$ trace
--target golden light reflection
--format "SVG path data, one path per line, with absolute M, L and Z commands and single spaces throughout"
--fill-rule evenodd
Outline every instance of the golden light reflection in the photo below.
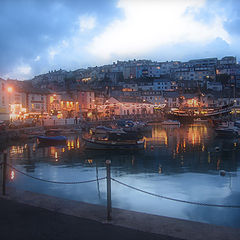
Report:
M 161 174 L 162 174 L 162 168 L 161 164 L 159 164 L 158 173 Z
M 210 151 L 209 153 L 208 151 L 208 163 L 212 162 L 211 161 Z
M 92 159 L 88 159 L 87 161 L 90 165 L 91 163 L 92 165 L 93 161 Z
M 80 142 L 78 137 L 77 142 L 77 148 L 80 148 Z
M 217 170 L 221 169 L 220 168 L 220 162 L 221 162 L 219 158 L 217 161 Z
M 58 154 L 59 153 L 55 152 L 55 160 L 58 161 Z
M 168 138 L 167 131 L 165 129 L 157 128 L 159 127 L 154 127 L 152 131 L 152 135 L 151 137 L 147 137 L 144 139 L 148 142 L 152 142 L 155 146 L 155 144 L 160 144 L 164 143 L 167 147 L 168 143 Z
M 67 144 L 68 150 L 71 150 L 71 144 L 69 140 L 68 139 Z
M 13 180 L 14 180 L 15 176 L 15 174 L 14 170 L 11 170 L 10 175 L 10 179 Z

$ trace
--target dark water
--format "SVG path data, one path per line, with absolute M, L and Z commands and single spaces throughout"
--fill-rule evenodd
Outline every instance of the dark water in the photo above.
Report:
M 9 147 L 9 162 L 18 169 L 36 177 L 56 181 L 78 181 L 106 177 L 105 161 L 109 158 L 112 162 L 111 167 L 112 177 L 120 181 L 149 192 L 173 198 L 204 203 L 232 205 L 240 205 L 240 144 L 239 139 L 224 139 L 216 137 L 213 130 L 205 125 L 190 125 L 177 128 L 170 127 L 165 128 L 155 124 L 146 135 L 146 150 L 135 152 L 113 151 L 84 151 L 78 136 L 70 136 L 67 146 L 38 147 L 35 142 L 27 142 Z M 133 190 L 112 181 L 112 203 L 114 207 L 191 220 L 235 227 L 240 227 L 240 209 L 232 208 L 209 207 L 176 202 L 163 199 Z M 9 170 L 9 183 L 19 188 L 70 199 L 105 205 L 106 201 L 106 180 L 76 185 L 66 185 L 40 182 Z M 220 176 L 219 170 L 224 170 L 228 173 L 224 176 Z

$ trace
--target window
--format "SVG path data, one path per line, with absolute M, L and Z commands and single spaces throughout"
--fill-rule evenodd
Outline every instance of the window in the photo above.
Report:
M 5 99 L 3 95 L 2 97 L 2 103 L 4 106 L 5 103 Z
M 5 89 L 5 86 L 3 82 L 2 84 L 2 91 L 6 90 Z
M 32 96 L 32 100 L 34 100 L 34 96 Z

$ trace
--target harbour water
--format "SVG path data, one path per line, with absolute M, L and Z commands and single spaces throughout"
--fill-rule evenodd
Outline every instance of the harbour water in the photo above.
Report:
M 213 129 L 203 124 L 197 125 L 188 125 L 180 127 L 153 125 L 145 137 L 146 142 L 144 150 L 131 152 L 127 151 L 84 151 L 80 136 L 68 136 L 67 146 L 40 147 L 35 141 L 30 141 L 14 144 L 8 148 L 8 162 L 20 170 L 32 176 L 48 180 L 65 182 L 80 181 L 102 178 L 106 176 L 105 160 L 111 159 L 111 174 L 113 178 L 142 190 L 164 196 L 183 200 L 203 203 L 227 205 L 240 205 L 240 143 L 239 139 L 230 138 L 226 139 L 216 137 Z M 112 181 L 112 205 L 115 207 L 142 212 L 226 226 L 240 227 L 240 208 L 210 207 L 177 202 L 149 195 L 129 188 Z M 57 196 L 62 198 L 104 205 L 106 204 L 106 180 L 100 180 L 92 183 L 76 184 L 58 184 L 42 182 L 25 176 L 13 170 L 8 170 L 9 184 L 21 189 Z M 225 171 L 225 176 L 220 175 L 221 170 Z

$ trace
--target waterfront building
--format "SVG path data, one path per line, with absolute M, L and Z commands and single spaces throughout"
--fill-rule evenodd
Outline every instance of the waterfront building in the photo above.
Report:
M 26 99 L 26 103 L 27 113 L 30 115 L 38 115 L 47 114 L 48 108 L 47 103 L 48 105 L 48 91 L 45 89 L 27 89 L 26 91 L 25 89 Z
M 77 101 L 79 105 L 78 106 L 78 112 L 80 116 L 87 117 L 92 117 L 92 113 L 95 108 L 96 108 L 95 99 L 95 92 L 90 90 L 84 90 L 86 91 L 81 90 L 79 91 L 77 91 L 75 97 L 76 95 L 76 101 Z
M 120 98 L 115 97 L 111 97 L 104 103 L 103 107 L 104 111 L 104 116 L 110 117 L 117 116 L 132 115 L 147 114 L 151 114 L 153 113 L 154 105 L 151 103 L 140 99 L 128 97 L 118 97 Z
M 0 121 L 7 120 L 11 119 L 10 118 L 9 115 L 9 95 L 10 91 L 10 87 L 8 92 L 7 82 L 3 79 L 0 78 Z

